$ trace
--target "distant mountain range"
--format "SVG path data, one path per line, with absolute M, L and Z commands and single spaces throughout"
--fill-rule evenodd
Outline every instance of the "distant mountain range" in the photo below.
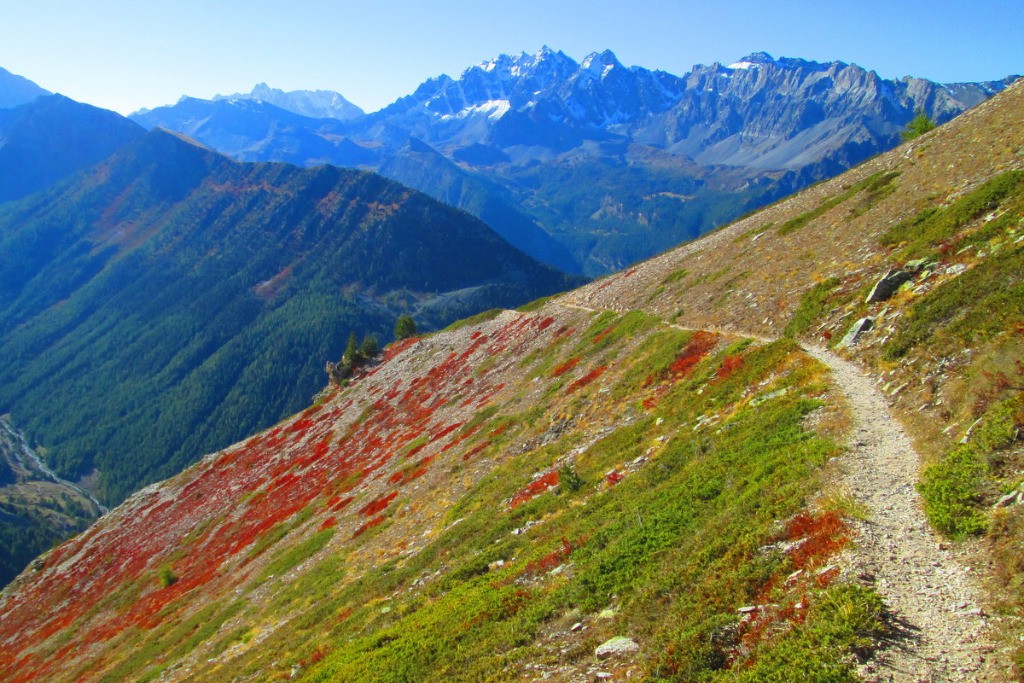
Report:
M 332 91 L 323 90 L 311 91 L 294 91 L 288 92 L 270 87 L 264 82 L 255 86 L 249 94 L 238 93 L 226 96 L 216 95 L 213 100 L 254 100 L 266 102 L 285 110 L 311 118 L 331 118 L 344 121 L 362 117 L 365 113 L 361 108 L 351 103 L 340 94 Z
M 706 231 L 766 202 L 839 172 L 898 143 L 900 133 L 919 109 L 940 124 L 1004 88 L 1014 77 L 998 81 L 944 85 L 917 78 L 885 80 L 872 71 L 841 62 L 823 63 L 754 53 L 732 64 L 699 65 L 683 76 L 622 65 L 611 51 L 591 54 L 579 63 L 561 52 L 545 48 L 534 55 L 503 56 L 467 69 L 457 80 L 444 75 L 426 81 L 415 92 L 376 112 L 344 121 L 296 116 L 297 107 L 269 97 L 210 101 L 190 99 L 133 116 L 142 126 L 179 130 L 237 159 L 285 160 L 301 164 L 331 163 L 372 169 L 470 211 L 493 224 L 495 212 L 516 216 L 508 225 L 494 225 L 511 243 L 558 267 L 598 274 L 616 269 Z M 427 172 L 408 160 L 410 144 L 422 154 L 426 146 L 437 152 Z M 543 237 L 545 233 L 570 254 L 570 262 Z

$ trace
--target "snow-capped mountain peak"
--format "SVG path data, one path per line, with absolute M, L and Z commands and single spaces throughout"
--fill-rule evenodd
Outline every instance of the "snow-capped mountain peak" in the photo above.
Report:
M 754 52 L 725 67 L 732 70 L 743 70 L 757 68 L 767 64 L 777 64 L 776 60 L 769 54 L 765 52 Z
M 611 50 L 606 50 L 600 53 L 592 53 L 585 58 L 580 65 L 581 72 L 588 72 L 593 75 L 602 78 L 610 73 L 615 67 L 622 68 L 622 65 Z

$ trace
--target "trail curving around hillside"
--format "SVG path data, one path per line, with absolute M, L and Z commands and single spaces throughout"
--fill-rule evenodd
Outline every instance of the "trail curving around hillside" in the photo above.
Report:
M 916 487 L 921 459 L 900 423 L 891 416 L 887 402 L 871 380 L 857 365 L 824 348 L 803 344 L 804 351 L 830 369 L 834 386 L 847 402 L 853 420 L 847 451 L 842 458 L 842 486 L 867 510 L 866 520 L 852 522 L 857 534 L 856 546 L 844 556 L 845 574 L 872 585 L 885 601 L 895 631 L 876 651 L 872 659 L 861 667 L 860 673 L 868 683 L 953 683 L 1001 680 L 988 656 L 994 649 L 987 636 L 986 617 L 981 607 L 982 591 L 979 580 L 942 541 L 927 522 Z M 708 332 L 754 339 L 765 343 L 776 341 L 758 334 L 703 327 Z M 580 304 L 559 301 L 563 307 L 592 312 L 600 311 Z M 697 328 L 669 324 L 673 328 L 692 331 Z
M 830 368 L 835 386 L 847 400 L 854 421 L 847 452 L 843 458 L 843 486 L 868 510 L 867 520 L 856 523 L 857 547 L 848 556 L 857 577 L 872 584 L 885 601 L 897 630 L 861 671 L 866 680 L 916 683 L 991 680 L 984 671 L 986 656 L 993 649 L 986 636 L 986 619 L 980 604 L 982 592 L 977 577 L 943 544 L 926 520 L 916 488 L 920 459 L 903 427 L 891 416 L 886 401 L 868 377 L 852 363 L 823 348 L 805 345 L 806 352 Z

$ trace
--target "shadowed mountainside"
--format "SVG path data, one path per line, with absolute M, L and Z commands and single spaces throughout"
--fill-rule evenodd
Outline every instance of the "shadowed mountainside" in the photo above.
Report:
M 0 208 L 0 352 L 7 360 L 0 371 L 0 413 L 10 412 L 16 425 L 45 448 L 56 472 L 73 480 L 99 470 L 98 496 L 114 503 L 144 484 L 172 475 L 209 450 L 222 447 L 299 409 L 322 385 L 324 362 L 339 358 L 349 331 L 389 339 L 397 315 L 410 311 L 427 330 L 483 309 L 511 305 L 566 288 L 572 281 L 509 246 L 478 220 L 374 174 L 327 167 L 303 169 L 283 164 L 240 164 L 166 132 L 153 132 L 89 172 L 52 190 Z

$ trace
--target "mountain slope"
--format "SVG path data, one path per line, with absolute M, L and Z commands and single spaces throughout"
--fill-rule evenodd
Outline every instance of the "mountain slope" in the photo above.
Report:
M 514 303 L 565 288 L 570 281 L 513 249 L 479 221 L 376 175 L 327 167 L 306 170 L 282 164 L 240 164 L 165 132 L 153 132 L 88 173 L 49 192 L 8 205 L 0 214 L 0 353 L 10 360 L 1 370 L 0 405 L 34 441 L 46 445 L 51 467 L 71 480 L 99 470 L 99 495 L 115 503 L 141 485 L 174 474 L 202 454 L 270 424 L 302 406 L 322 384 L 324 362 L 339 358 L 349 330 L 388 339 L 398 314 L 408 311 L 427 329 L 484 309 Z
M 482 181 L 456 204 L 493 224 L 496 220 L 479 212 L 514 200 L 513 212 L 528 219 L 511 221 L 503 235 L 535 257 L 564 268 L 562 261 L 551 261 L 550 246 L 537 242 L 535 224 L 570 251 L 573 260 L 592 276 L 614 271 L 716 227 L 809 184 L 834 175 L 898 143 L 900 133 L 919 109 L 941 123 L 1003 89 L 1013 78 L 990 82 L 943 85 L 920 79 L 887 80 L 863 68 L 841 62 L 822 63 L 755 53 L 731 65 L 699 65 L 683 76 L 622 65 L 611 51 L 591 54 L 580 63 L 546 47 L 534 55 L 504 56 L 466 69 L 457 79 L 444 75 L 429 80 L 384 109 L 342 124 L 282 117 L 267 109 L 260 112 L 261 124 L 245 124 L 254 117 L 251 101 L 186 101 L 135 117 L 144 127 L 159 125 L 186 133 L 235 158 L 364 166 L 402 181 L 448 202 L 454 172 L 437 164 L 413 174 L 405 158 L 410 138 L 427 145 Z
M 348 129 L 341 121 L 327 118 L 314 119 L 288 111 L 267 101 L 247 99 L 208 101 L 185 97 L 171 107 L 162 107 L 130 116 L 133 120 L 148 129 L 163 128 L 185 134 L 240 161 L 280 161 L 307 166 L 329 163 L 342 166 L 359 166 L 373 163 L 379 154 L 373 150 L 359 145 L 344 137 Z
M 5 141 L 0 148 L 0 201 L 16 199 L 44 189 L 61 180 L 106 158 L 122 147 L 144 135 L 144 129 L 116 113 L 79 103 L 60 95 L 38 96 L 29 103 L 9 109 L 0 109 L 0 136 Z
M 645 653 L 612 666 L 671 671 L 745 655 L 720 652 L 657 651 L 680 636 L 703 642 L 756 594 L 767 576 L 794 571 L 785 554 L 768 556 L 753 575 L 738 567 L 772 536 L 774 522 L 796 513 L 835 444 L 802 428 L 821 371 L 788 344 L 755 347 L 710 335 L 674 331 L 642 313 L 610 317 L 551 306 L 535 314 L 505 313 L 490 321 L 394 349 L 381 366 L 271 431 L 209 459 L 170 483 L 142 492 L 10 588 L 1 630 L 10 680 L 84 678 L 207 680 L 223 669 L 248 680 L 305 673 L 310 680 L 475 680 L 498 673 L 520 679 L 587 671 L 586 652 L 612 635 L 627 633 L 644 643 Z M 707 429 L 698 444 L 683 436 L 713 400 L 724 406 L 738 400 L 728 433 Z M 46 592 L 66 585 L 69 604 L 58 619 L 45 616 Z M 78 638 L 104 641 L 85 658 L 76 656 Z M 814 666 L 826 666 L 844 645 L 812 654 Z M 837 593 L 861 609 L 871 610 L 868 595 Z M 69 640 L 47 638 L 72 622 L 80 624 Z M 713 599 L 714 621 L 700 618 Z M 605 607 L 618 614 L 608 620 L 596 617 Z M 828 553 L 803 559 L 814 568 Z M 19 645 L 6 625 L 18 623 Z M 762 427 L 777 435 L 766 444 Z
M 0 109 L 12 108 L 30 102 L 36 98 L 50 94 L 50 93 L 33 82 L 23 77 L 12 73 L 0 67 Z
M 353 167 L 372 167 L 385 176 L 426 193 L 439 200 L 470 212 L 485 222 L 513 245 L 541 261 L 567 272 L 579 272 L 580 268 L 568 251 L 515 206 L 499 186 L 461 168 L 420 141 L 411 138 L 385 157 L 373 146 L 357 144 L 347 136 L 352 129 L 330 120 L 312 120 L 282 110 L 268 102 L 216 100 L 212 103 L 187 97 L 172 107 L 162 107 L 131 117 L 146 128 L 162 127 L 184 133 L 236 159 L 244 161 L 282 161 L 305 166 L 322 163 Z
M 1024 86 L 1018 85 L 924 137 L 691 244 L 560 297 L 389 348 L 382 361 L 271 430 L 207 458 L 173 479 L 140 492 L 77 539 L 50 553 L 6 590 L 0 603 L 0 670 L 10 680 L 220 680 L 228 670 L 237 680 L 577 680 L 647 678 L 666 680 L 858 680 L 857 659 L 877 655 L 861 673 L 905 682 L 927 674 L 942 680 L 1006 680 L 1009 670 L 994 642 L 1019 639 L 1022 504 L 1003 494 L 1020 483 L 1020 345 L 1024 199 Z M 941 645 L 953 655 L 888 669 L 890 649 L 925 655 L 914 614 L 881 611 L 891 572 L 910 572 L 909 587 L 925 594 L 954 580 L 945 568 L 971 558 L 954 539 L 938 543 L 910 519 L 898 528 L 939 552 L 940 568 L 911 556 L 867 572 L 855 562 L 867 549 L 872 518 L 839 482 L 871 473 L 858 458 L 885 433 L 872 429 L 863 444 L 849 423 L 865 417 L 823 365 L 785 335 L 825 344 L 865 365 L 857 385 L 885 395 L 928 458 L 921 489 L 928 518 L 948 534 L 986 532 L 979 571 L 996 562 L 990 584 L 1007 588 L 982 608 L 957 604 L 945 622 L 990 622 L 979 643 L 950 638 Z M 916 273 L 900 291 L 869 294 L 889 271 Z M 876 322 L 855 341 L 839 343 L 851 323 L 864 316 Z M 891 495 L 910 497 L 913 481 L 893 481 Z
M 482 176 L 462 168 L 424 143 L 412 138 L 392 155 L 378 168 L 381 174 L 421 191 L 441 201 L 465 210 L 481 219 L 512 245 L 543 262 L 570 273 L 577 273 L 582 270 L 569 251 L 516 206 L 516 200 L 498 185 Z

